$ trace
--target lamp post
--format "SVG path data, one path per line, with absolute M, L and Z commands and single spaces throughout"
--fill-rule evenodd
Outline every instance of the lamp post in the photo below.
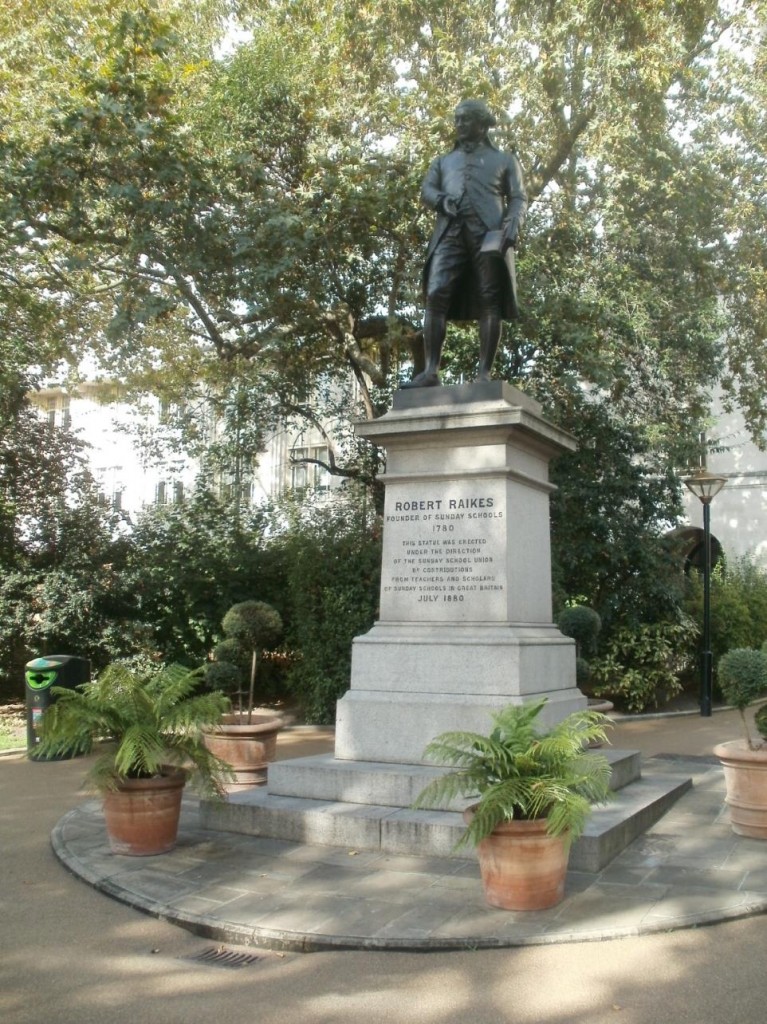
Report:
M 701 716 L 710 717 L 712 713 L 713 671 L 710 635 L 710 588 L 711 566 L 710 521 L 710 505 L 714 497 L 719 493 L 726 483 L 726 478 L 712 474 L 702 468 L 693 475 L 683 480 L 688 489 L 700 500 L 703 506 L 704 549 L 703 568 L 704 599 L 703 618 L 703 642 L 700 702 Z

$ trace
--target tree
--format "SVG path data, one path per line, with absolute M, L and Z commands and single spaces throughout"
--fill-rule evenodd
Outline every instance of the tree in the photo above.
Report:
M 116 518 L 99 504 L 95 487 L 87 467 L 82 444 L 67 431 L 41 420 L 26 396 L 32 380 L 6 362 L 0 372 L 4 386 L 0 394 L 0 678 L 18 692 L 23 683 L 22 665 L 33 656 L 67 650 L 95 658 L 121 651 L 128 631 L 113 630 L 124 611 L 119 574 L 122 546 L 115 532 Z
M 547 413 L 578 436 L 584 451 L 575 479 L 560 472 L 562 502 L 571 502 L 582 485 L 603 517 L 611 568 L 584 532 L 564 578 L 589 602 L 619 602 L 612 591 L 632 557 L 663 559 L 656 535 L 680 510 L 671 468 L 687 461 L 707 416 L 712 385 L 719 377 L 744 406 L 755 438 L 764 434 L 765 231 L 758 213 L 763 193 L 765 118 L 763 0 L 644 0 L 628 5 L 582 0 L 507 4 L 337 0 L 245 0 L 237 13 L 253 36 L 225 59 L 214 58 L 215 29 L 191 33 L 189 18 L 172 3 L 129 4 L 113 18 L 95 17 L 91 5 L 78 6 L 79 28 L 54 49 L 46 73 L 66 89 L 45 85 L 42 76 L 15 88 L 19 108 L 5 106 L 0 199 L 7 301 L 22 319 L 34 315 L 45 330 L 47 351 L 92 352 L 124 380 L 187 397 L 203 390 L 233 392 L 247 362 L 254 437 L 283 415 L 322 420 L 315 396 L 322 393 L 333 416 L 375 415 L 386 409 L 393 387 L 420 355 L 418 279 L 429 223 L 417 200 L 427 160 L 450 144 L 451 111 L 459 97 L 477 94 L 502 115 L 495 141 L 519 152 L 528 180 L 530 210 L 518 256 L 525 316 L 509 329 L 499 371 L 543 401 Z M 358 444 L 333 449 L 330 470 L 370 481 L 374 475 Z M 455 331 L 446 378 L 456 379 L 476 361 L 474 335 Z M 599 480 L 624 488 L 609 506 L 597 499 Z M 626 529 L 630 510 L 640 508 L 641 531 Z
M 676 138 L 697 112 L 699 82 L 709 74 L 717 38 L 750 27 L 724 18 L 712 3 L 632 5 L 631 11 L 580 2 L 506 6 L 489 17 L 485 4 L 469 3 L 447 13 L 437 4 L 332 5 L 320 1 L 303 4 L 255 4 L 245 9 L 255 37 L 227 62 L 184 73 L 182 35 L 150 9 L 125 15 L 102 42 L 108 58 L 95 67 L 83 58 L 78 91 L 48 119 L 48 136 L 38 146 L 10 145 L 7 153 L 17 206 L 5 204 L 19 244 L 63 247 L 58 269 L 74 290 L 104 290 L 112 313 L 103 341 L 127 369 L 186 371 L 185 381 L 239 357 L 256 360 L 284 410 L 304 407 L 307 390 L 323 373 L 356 375 L 368 416 L 380 410 L 403 359 L 418 351 L 416 287 L 426 225 L 417 204 L 418 182 L 429 157 L 449 142 L 449 111 L 456 96 L 474 90 L 509 115 L 498 141 L 515 143 L 527 164 L 532 208 L 521 264 L 529 316 L 512 340 L 511 374 L 552 379 L 565 362 L 572 385 L 609 389 L 611 401 L 637 392 L 654 407 L 683 390 L 692 399 L 671 409 L 685 426 L 702 411 L 705 370 L 714 370 L 716 263 L 706 247 L 722 245 L 726 226 L 718 200 L 722 181 L 710 168 L 711 149 L 683 148 Z
M 143 624 L 147 635 L 145 648 L 163 658 L 194 665 L 203 662 L 220 636 L 220 624 L 226 610 L 235 602 L 245 600 L 252 590 L 253 580 L 269 576 L 263 552 L 265 513 L 249 510 L 233 516 L 231 506 L 216 499 L 202 479 L 190 499 L 182 504 L 151 507 L 143 513 L 131 534 L 124 575 L 126 589 L 132 596 L 132 618 Z
M 280 510 L 283 514 L 283 530 L 270 544 L 270 551 L 280 582 L 280 609 L 285 622 L 286 648 L 291 658 L 287 674 L 287 686 L 309 722 L 326 723 L 334 720 L 336 702 L 349 687 L 352 639 L 373 627 L 379 595 L 381 555 L 381 523 L 362 488 L 360 494 L 354 494 L 355 485 L 351 483 L 341 497 L 329 505 L 287 504 Z

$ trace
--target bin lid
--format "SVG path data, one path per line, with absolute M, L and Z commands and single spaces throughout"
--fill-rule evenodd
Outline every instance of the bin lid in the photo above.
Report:
M 27 663 L 25 669 L 35 671 L 58 668 L 65 663 L 72 661 L 86 661 L 88 660 L 77 656 L 67 655 L 51 655 L 49 656 L 36 658 Z
M 62 656 L 52 656 L 50 657 L 40 657 L 28 662 L 25 666 L 27 670 L 42 670 L 59 668 L 63 661 Z

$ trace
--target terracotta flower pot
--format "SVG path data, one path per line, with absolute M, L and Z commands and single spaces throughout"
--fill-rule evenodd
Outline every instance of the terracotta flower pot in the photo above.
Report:
M 162 854 L 172 849 L 176 844 L 183 790 L 186 780 L 186 773 L 179 769 L 169 769 L 164 775 L 146 779 L 125 779 L 117 790 L 105 793 L 103 806 L 109 842 L 113 853 L 134 856 L 146 856 Z
M 767 746 L 754 750 L 750 749 L 744 739 L 737 739 L 717 745 L 713 751 L 723 765 L 726 787 L 726 801 L 730 810 L 731 827 L 736 834 L 756 838 L 767 839 Z
M 478 844 L 477 851 L 486 900 L 492 906 L 510 910 L 539 910 L 551 908 L 563 899 L 569 852 L 565 837 L 547 835 L 547 819 L 533 820 L 517 820 L 501 824 L 485 839 Z M 467 825 L 471 823 L 474 813 L 474 806 L 465 809 L 463 816 Z
M 275 715 L 253 714 L 250 725 L 237 715 L 229 715 L 213 730 L 204 733 L 204 741 L 209 750 L 232 767 L 235 779 L 225 781 L 225 789 L 229 792 L 235 792 L 266 783 L 268 763 L 275 758 L 277 736 L 284 724 L 283 719 Z

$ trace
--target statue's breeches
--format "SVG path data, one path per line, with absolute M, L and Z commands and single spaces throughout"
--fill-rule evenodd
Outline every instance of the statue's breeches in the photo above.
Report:
M 477 217 L 471 216 L 453 220 L 440 239 L 429 260 L 426 288 L 426 307 L 430 312 L 446 315 L 455 304 L 456 292 L 468 289 L 471 293 L 471 304 L 477 307 L 481 316 L 502 316 L 505 274 L 504 262 L 497 255 L 480 252 L 487 228 Z

